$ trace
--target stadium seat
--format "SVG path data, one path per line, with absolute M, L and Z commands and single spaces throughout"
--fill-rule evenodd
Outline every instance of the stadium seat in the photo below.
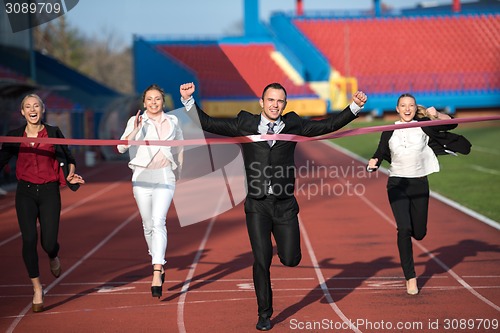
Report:
M 404 91 L 412 91 L 433 92 L 438 88 L 452 91 L 461 90 L 500 90 L 499 80 L 500 74 L 499 48 L 500 32 L 500 15 L 496 14 L 476 15 L 381 18 L 345 19 L 312 19 L 302 18 L 294 20 L 294 24 L 325 56 L 333 67 L 342 74 L 357 77 L 359 85 L 369 93 L 388 93 Z

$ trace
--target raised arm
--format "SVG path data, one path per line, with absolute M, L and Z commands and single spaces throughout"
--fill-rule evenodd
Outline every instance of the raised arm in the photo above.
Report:
M 302 135 L 311 137 L 325 134 L 336 131 L 349 123 L 353 120 L 356 119 L 359 112 L 364 106 L 367 100 L 366 94 L 361 91 L 357 91 L 353 96 L 353 99 L 350 105 L 345 108 L 340 114 L 333 114 L 326 118 L 321 120 L 303 120 L 303 131 Z
M 195 102 L 192 96 L 195 91 L 195 87 L 194 83 L 184 83 L 180 87 L 181 100 L 185 107 L 188 112 L 193 108 L 196 110 L 200 124 L 203 130 L 212 133 L 225 136 L 232 136 L 232 137 L 241 135 L 238 129 L 238 120 L 235 118 L 229 119 L 215 118 L 211 117 L 204 112 Z M 197 116 L 190 113 L 191 118 Z
M 142 123 L 142 119 L 141 110 L 138 110 L 138 111 L 134 117 L 132 117 L 128 120 L 126 128 L 120 139 L 121 140 L 133 140 L 139 131 L 141 127 Z M 124 153 L 128 150 L 130 146 L 128 145 L 118 145 L 117 148 L 120 153 Z

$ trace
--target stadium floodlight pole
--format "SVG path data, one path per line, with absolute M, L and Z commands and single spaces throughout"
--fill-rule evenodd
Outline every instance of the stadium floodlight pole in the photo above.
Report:
M 375 0 L 373 1 L 374 5 L 374 9 L 375 17 L 380 17 L 381 15 L 381 1 L 379 0 Z
M 36 74 L 35 57 L 36 55 L 34 50 L 33 31 L 32 16 L 33 15 L 29 14 L 27 15 L 28 19 L 28 27 L 31 27 L 28 29 L 29 33 L 29 51 L 30 73 L 30 77 L 35 84 L 37 76 Z M 29 4 L 30 4 L 35 0 L 29 0 Z
M 303 0 L 296 0 L 296 16 L 303 16 Z

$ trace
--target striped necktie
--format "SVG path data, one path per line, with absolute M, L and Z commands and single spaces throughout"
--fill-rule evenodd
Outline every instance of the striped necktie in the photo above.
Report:
M 266 125 L 268 126 L 267 134 L 272 135 L 270 134 L 275 134 L 274 130 L 274 126 L 277 124 L 270 122 Z M 271 148 L 273 144 L 273 142 L 275 140 L 268 140 L 268 143 Z

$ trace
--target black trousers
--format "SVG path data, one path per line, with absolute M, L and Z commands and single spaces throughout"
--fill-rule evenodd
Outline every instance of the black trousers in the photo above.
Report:
M 389 177 L 387 188 L 390 203 L 397 226 L 397 242 L 401 264 L 406 280 L 416 277 L 414 265 L 411 236 L 417 240 L 421 240 L 425 237 L 427 230 L 428 207 L 429 201 L 429 187 L 427 177 L 415 178 Z
M 272 294 L 270 274 L 270 269 L 273 253 L 273 248 L 271 238 L 271 234 L 273 235 L 277 246 L 278 257 L 283 265 L 292 267 L 298 265 L 301 259 L 300 236 L 298 217 L 299 208 L 295 197 L 279 200 L 275 197 L 271 195 L 261 199 L 255 199 L 248 197 L 245 202 L 245 208 L 247 228 L 254 258 L 253 271 L 253 278 L 258 307 L 258 313 L 260 317 L 270 318 L 273 312 L 272 301 Z
M 51 259 L 57 257 L 59 249 L 59 245 L 57 241 L 60 217 L 61 203 L 59 183 L 55 182 L 39 185 L 19 180 L 17 188 L 15 201 L 19 227 L 21 232 L 23 245 L 22 250 L 23 259 L 30 278 L 35 278 L 39 276 L 39 272 L 37 248 L 37 219 L 39 220 L 40 226 L 41 246 Z

